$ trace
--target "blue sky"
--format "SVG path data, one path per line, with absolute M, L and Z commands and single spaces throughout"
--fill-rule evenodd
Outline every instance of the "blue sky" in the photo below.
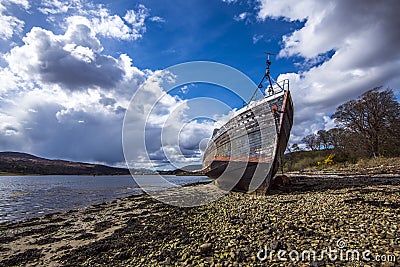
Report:
M 0 151 L 23 151 L 45 157 L 104 163 L 123 167 L 124 161 L 121 142 L 123 119 L 131 98 L 146 81 L 151 81 L 145 98 L 139 101 L 144 105 L 162 96 L 160 106 L 151 117 L 147 139 L 150 144 L 147 159 L 141 150 L 133 154 L 133 167 L 145 167 L 170 168 L 171 157 L 178 166 L 201 162 L 201 151 L 198 144 L 210 136 L 217 122 L 226 120 L 233 108 L 240 108 L 243 102 L 229 90 L 211 85 L 197 83 L 174 89 L 166 95 L 156 78 L 167 78 L 160 71 L 176 64 L 193 61 L 213 61 L 233 67 L 249 77 L 254 83 L 258 83 L 265 69 L 265 50 L 278 54 L 273 58 L 272 75 L 277 79 L 290 78 L 295 108 L 295 121 L 290 142 L 299 143 L 302 137 L 320 129 L 329 129 L 335 125 L 330 116 L 338 105 L 376 86 L 392 87 L 398 95 L 400 82 L 400 37 L 398 33 L 400 22 L 396 12 L 399 2 L 395 0 L 384 1 L 360 0 L 339 1 L 295 0 L 278 1 L 268 0 L 251 1 L 243 0 L 181 0 L 161 1 L 151 0 L 135 1 L 43 0 L 39 1 L 17 0 L 2 0 L 0 6 Z M 174 120 L 172 125 L 182 125 L 164 132 L 180 138 L 178 150 L 172 143 L 160 143 L 160 134 L 166 122 Z M 216 100 L 202 106 L 199 97 Z M 133 118 L 141 123 L 144 119 L 138 115 Z M 195 114 L 203 114 L 198 119 L 192 120 Z
M 231 4 L 227 4 L 221 1 L 210 1 L 206 4 L 202 1 L 175 1 L 173 5 L 159 5 L 159 1 L 145 1 L 154 13 L 163 18 L 165 22 L 148 29 L 146 36 L 137 42 L 128 53 L 132 58 L 136 58 L 137 65 L 143 68 L 165 68 L 172 65 L 190 60 L 206 60 L 215 61 L 230 65 L 243 71 L 254 79 L 259 79 L 264 68 L 265 60 L 264 51 L 271 51 L 280 52 L 279 44 L 282 35 L 294 30 L 297 23 L 291 23 L 280 20 L 257 21 L 255 14 L 255 5 L 239 2 Z M 291 60 L 284 59 L 275 66 L 276 73 L 287 69 L 288 62 L 293 71 L 293 66 Z M 233 19 L 244 12 L 253 12 L 248 17 L 241 21 Z

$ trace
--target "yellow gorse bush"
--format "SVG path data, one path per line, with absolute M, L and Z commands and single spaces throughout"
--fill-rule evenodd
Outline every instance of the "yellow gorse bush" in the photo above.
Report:
M 333 158 L 335 157 L 335 154 L 331 154 L 325 159 L 324 159 L 323 163 L 326 165 L 330 165 L 334 164 Z

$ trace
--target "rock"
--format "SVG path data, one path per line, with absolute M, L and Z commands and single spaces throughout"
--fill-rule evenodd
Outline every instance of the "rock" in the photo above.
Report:
M 271 187 L 280 187 L 287 186 L 291 185 L 291 182 L 289 177 L 285 175 L 277 175 L 272 181 Z
M 181 260 L 183 261 L 187 260 L 189 258 L 189 254 L 186 252 L 182 255 Z
M 212 249 L 212 244 L 210 243 L 205 243 L 201 245 L 200 246 L 200 252 L 205 253 L 207 253 L 211 251 Z
M 170 265 L 171 263 L 171 258 L 169 257 L 167 257 L 164 262 L 163 264 L 166 265 Z
M 270 242 L 269 247 L 271 250 L 275 250 L 276 251 L 281 249 L 285 249 L 286 247 L 285 245 L 282 241 L 278 240 L 274 239 L 276 240 L 274 240 Z
M 268 228 L 266 232 L 266 234 L 269 234 L 267 235 L 274 233 L 274 230 L 276 229 L 272 228 Z
M 310 230 L 308 230 L 304 232 L 304 236 L 309 237 L 314 236 L 315 232 L 314 234 L 314 231 Z
M 232 250 L 230 253 L 230 256 L 233 260 L 236 256 L 236 255 Z
M 325 266 L 325 263 L 321 261 L 312 261 L 310 265 L 310 267 L 320 267 Z
M 300 229 L 294 225 L 290 224 L 288 227 L 288 229 L 293 231 L 297 231 Z

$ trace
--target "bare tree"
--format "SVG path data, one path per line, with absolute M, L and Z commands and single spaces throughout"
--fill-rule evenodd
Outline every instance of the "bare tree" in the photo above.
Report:
M 319 144 L 318 137 L 317 135 L 313 133 L 314 134 L 310 134 L 304 137 L 301 141 L 306 144 L 306 147 L 314 151 L 319 149 Z
M 385 150 L 390 149 L 390 142 L 398 142 L 396 137 L 394 140 L 392 136 L 398 134 L 398 128 L 400 117 L 400 108 L 399 104 L 396 100 L 392 89 L 381 90 L 380 86 L 363 93 L 357 100 L 351 100 L 339 106 L 332 117 L 336 119 L 338 126 L 352 134 L 352 145 L 356 145 L 363 149 L 369 156 L 378 156 L 385 152 Z
M 329 135 L 327 131 L 325 130 L 319 130 L 317 133 L 318 138 L 320 146 L 322 146 L 323 149 L 328 149 L 329 147 Z
M 344 130 L 340 128 L 333 128 L 327 131 L 328 137 L 328 146 L 333 148 L 336 149 L 342 149 L 344 145 L 344 140 L 343 142 L 344 134 Z

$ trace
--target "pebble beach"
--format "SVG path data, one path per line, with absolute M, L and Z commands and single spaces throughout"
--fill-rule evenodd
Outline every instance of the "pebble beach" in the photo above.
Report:
M 274 188 L 265 196 L 231 192 L 211 203 L 199 207 L 187 208 L 171 206 L 145 195 L 133 196 L 77 210 L 53 214 L 16 223 L 4 223 L 0 225 L 0 266 L 400 266 L 400 176 L 395 174 L 379 175 L 310 175 L 292 174 L 290 186 Z M 195 191 L 198 185 L 190 187 Z

